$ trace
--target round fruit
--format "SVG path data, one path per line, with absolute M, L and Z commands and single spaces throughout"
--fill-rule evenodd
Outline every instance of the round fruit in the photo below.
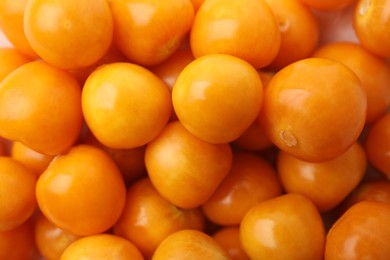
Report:
M 291 193 L 298 193 L 303 195 L 310 199 L 317 207 L 321 211 L 327 211 L 334 208 L 344 200 L 348 194 L 353 191 L 362 179 L 366 171 L 367 165 L 367 159 L 363 147 L 357 142 L 343 154 L 331 160 L 317 163 L 302 161 L 282 151 L 279 154 L 277 163 L 280 180 L 285 191 Z
M 161 134 L 146 146 L 145 160 L 147 171 L 151 181 L 159 193 L 166 199 L 176 206 L 183 208 L 194 208 L 200 206 L 208 200 L 228 173 L 232 164 L 232 150 L 228 144 L 211 144 L 198 139 L 185 129 L 183 125 L 177 121 L 168 124 Z
M 56 155 L 65 152 L 75 143 L 79 136 L 82 128 L 83 120 L 81 105 L 81 88 L 78 82 L 70 73 L 54 67 L 42 61 L 36 61 L 22 65 L 7 76 L 0 84 L 0 134 L 1 136 L 14 141 L 18 141 L 38 152 L 50 155 Z
M 203 2 L 197 13 L 191 30 L 190 39 L 191 50 L 196 58 L 206 55 L 213 54 L 227 54 L 235 56 L 246 61 L 256 68 L 266 67 L 275 57 L 279 49 L 281 38 L 277 22 L 271 9 L 264 0 L 230 0 L 228 5 L 225 0 L 212 0 Z
M 184 38 L 191 28 L 194 16 L 194 8 L 190 0 L 112 0 L 111 6 L 115 29 L 114 34 L 114 42 L 130 61 L 145 66 L 152 66 L 164 61 L 178 49 Z
M 390 259 L 390 205 L 386 203 L 374 201 L 362 201 L 349 208 L 337 221 L 328 232 L 325 249 L 325 259 L 333 260 L 334 259 Z
M 308 58 L 293 63 L 277 72 L 266 86 L 264 94 L 264 103 L 260 115 L 265 131 L 276 146 L 295 157 L 307 161 L 325 161 L 336 157 L 345 152 L 359 138 L 365 123 L 367 104 L 367 99 L 365 91 L 356 75 L 351 70 L 341 63 L 332 60 L 320 58 Z
M 56 157 L 45 171 L 39 178 L 36 187 L 36 195 L 39 207 L 45 217 L 55 225 L 64 230 L 80 236 L 97 234 L 106 231 L 114 225 L 119 218 L 125 205 L 126 193 L 125 183 L 119 170 L 108 154 L 101 150 L 92 146 L 84 145 L 79 145 L 73 147 L 67 154 L 61 155 Z
M 106 0 L 86 0 L 82 1 L 74 0 L 29 0 L 26 5 L 24 13 L 24 30 L 28 41 L 35 52 L 45 61 L 57 67 L 68 69 L 85 67 L 98 61 L 107 51 L 111 45 L 113 34 L 113 22 L 110 8 Z
M 179 120 L 187 130 L 197 137 L 207 142 L 214 143 L 228 143 L 238 138 L 254 121 L 257 117 L 261 108 L 263 92 L 262 83 L 257 71 L 248 63 L 240 59 L 233 56 L 222 54 L 213 54 L 200 57 L 186 66 L 177 79 L 172 92 L 172 98 L 174 109 Z
M 128 149 L 143 146 L 157 136 L 160 131 L 164 128 L 171 114 L 172 106 L 170 95 L 168 88 L 161 79 L 145 68 L 135 64 L 129 63 L 113 63 L 99 67 L 89 76 L 84 86 L 82 93 L 82 107 L 85 120 L 90 130 L 99 142 L 108 147 L 119 149 Z
M 320 213 L 312 202 L 304 196 L 296 194 L 287 194 L 260 203 L 251 208 L 247 213 L 241 223 L 240 228 L 240 239 L 244 249 L 250 258 L 254 260 L 261 259 L 323 259 L 323 255 L 325 242 L 325 231 L 322 219 Z
M 362 46 L 374 54 L 385 57 L 390 57 L 390 0 L 378 0 L 374 1 L 370 0 L 359 0 L 356 5 L 354 19 L 354 26 L 355 32 Z
M 385 113 L 390 104 L 390 64 L 383 58 L 371 53 L 359 44 L 356 43 L 340 42 L 323 45 L 314 52 L 313 56 L 316 57 L 332 59 L 342 63 L 351 69 L 359 78 L 366 92 L 367 98 L 367 107 L 366 124 L 370 124 L 377 120 L 381 116 Z M 376 77 L 372 77 L 374 73 Z

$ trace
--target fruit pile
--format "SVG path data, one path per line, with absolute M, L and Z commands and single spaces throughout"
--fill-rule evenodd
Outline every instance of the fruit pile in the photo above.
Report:
M 0 0 L 0 29 L 11 45 L 0 50 L 0 259 L 15 260 L 42 259 L 53 260 L 98 259 L 311 259 L 390 259 L 390 62 L 390 0 L 83 0 Z

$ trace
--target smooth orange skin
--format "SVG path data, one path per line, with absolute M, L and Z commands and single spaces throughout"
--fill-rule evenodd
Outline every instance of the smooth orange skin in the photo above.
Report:
M 167 0 L 163 1 L 157 0 L 113 0 L 111 4 L 112 13 L 114 21 L 114 42 L 130 61 L 145 66 L 151 66 L 156 65 L 166 59 L 179 48 L 181 43 L 191 27 L 194 16 L 194 8 L 190 0 Z
M 149 143 L 146 148 L 145 157 L 146 168 L 151 181 L 159 193 L 166 199 L 176 206 L 184 208 L 195 208 L 206 202 L 211 196 L 218 186 L 228 173 L 232 164 L 232 150 L 228 144 L 211 144 L 203 141 L 195 137 L 189 132 L 185 128 L 180 122 L 175 121 L 168 124 L 159 136 Z
M 247 211 L 252 207 L 258 203 L 281 195 L 282 189 L 276 171 L 271 164 L 261 157 L 252 153 L 240 152 L 233 153 L 233 163 L 229 173 L 214 192 L 207 202 L 202 205 L 202 209 L 208 219 L 217 224 L 226 226 L 239 225 Z
M 183 230 L 175 232 L 162 241 L 156 250 L 151 260 L 176 259 L 203 259 L 226 260 L 231 259 L 226 250 L 222 247 L 210 236 L 200 231 L 194 230 Z
M 375 122 L 372 125 L 368 130 L 366 138 L 364 142 L 364 146 L 367 154 L 368 160 L 371 164 L 383 174 L 388 177 L 390 177 L 390 116 L 390 112 L 387 112 Z
M 81 237 L 73 234 L 69 232 L 63 230 L 59 228 L 45 218 L 43 214 L 38 214 L 34 221 L 34 232 L 35 242 L 40 254 L 48 260 L 59 260 L 64 250 L 72 243 Z
M 300 2 L 301 2 L 311 8 L 313 8 L 322 11 L 328 12 L 340 10 L 345 8 L 351 5 L 356 0 L 325 0 L 327 1 L 319 0 L 300 0 Z
M 352 191 L 339 207 L 339 211 L 343 213 L 352 206 L 362 201 L 376 201 L 388 203 L 390 204 L 390 180 L 384 179 L 380 179 L 378 180 L 370 180 L 360 183 L 358 187 Z
M 304 58 L 308 58 L 318 45 L 319 41 L 320 31 L 318 22 L 312 11 L 298 0 L 265 0 L 275 14 L 281 34 L 281 41 L 279 50 L 276 56 L 268 67 L 269 69 L 278 70 L 294 62 Z
M 239 235 L 240 234 L 239 227 L 233 226 L 231 227 L 224 227 L 220 229 L 215 233 L 212 236 L 213 240 L 214 239 L 226 250 L 233 260 L 250 260 L 250 259 L 242 247 Z
M 11 150 L 10 157 L 17 161 L 21 162 L 23 164 L 28 168 L 35 172 L 37 176 L 38 176 L 43 173 L 52 160 L 53 160 L 54 156 L 43 154 L 35 151 L 19 142 L 12 142 L 11 146 Z
M 281 36 L 275 16 L 270 8 L 264 0 L 237 0 L 229 1 L 228 6 L 224 0 L 211 0 L 203 3 L 196 14 L 192 27 L 190 37 L 190 44 L 192 52 L 196 58 L 206 55 L 219 53 L 232 55 L 240 58 L 246 61 L 257 69 L 269 65 L 276 56 L 280 46 Z
M 81 131 L 83 120 L 81 108 L 81 88 L 78 82 L 71 74 L 40 61 L 36 61 L 22 65 L 6 77 L 0 84 L 0 135 L 12 141 L 18 141 L 38 152 L 50 155 L 56 155 L 67 151 L 77 140 Z
M 138 249 L 129 241 L 118 236 L 107 234 L 99 234 L 85 237 L 77 240 L 67 247 L 61 256 L 60 260 L 88 259 L 102 260 L 109 259 L 134 260 L 142 260 L 144 259 Z
M 121 172 L 127 187 L 136 180 L 142 177 L 146 176 L 146 168 L 144 158 L 146 146 L 143 146 L 130 149 L 115 149 L 107 147 L 102 144 L 88 131 L 86 139 L 83 143 L 93 145 L 107 152 L 114 161 Z
M 71 233 L 82 236 L 96 234 L 106 231 L 114 225 L 119 218 L 125 205 L 126 193 L 125 183 L 119 170 L 107 153 L 95 147 L 87 145 L 79 145 L 73 147 L 67 154 L 56 157 L 45 171 L 39 178 L 36 187 L 36 195 L 38 203 L 40 209 L 47 219 L 60 228 Z
M 28 41 L 35 52 L 45 61 L 57 67 L 67 69 L 85 67 L 91 65 L 99 60 L 108 50 L 112 42 L 113 34 L 113 20 L 109 5 L 105 0 L 89 0 L 85 1 L 69 0 L 65 1 L 57 0 L 29 0 L 26 5 L 24 15 L 24 30 Z
M 371 1 L 365 0 L 359 0 L 356 5 L 354 17 L 354 30 L 362 46 L 374 54 L 384 57 L 390 57 L 390 0 L 384 0 Z
M 15 49 L 13 48 L 0 48 L 0 82 L 10 73 L 14 70 L 22 65 L 31 61 L 31 59 L 25 56 Z
M 389 244 L 390 238 L 390 205 L 386 203 L 374 201 L 362 201 L 349 208 L 337 221 L 328 232 L 325 249 L 325 258 L 330 260 L 335 259 L 390 259 L 390 248 Z
M 16 49 L 28 57 L 34 59 L 39 57 L 32 48 L 26 37 L 24 30 L 24 11 L 28 0 L 0 0 L 0 27 L 2 31 L 6 37 Z
M 323 259 L 324 246 L 325 242 L 325 229 L 319 212 L 315 206 L 310 200 L 303 196 L 298 194 L 287 194 L 260 203 L 250 209 L 245 216 L 240 226 L 240 239 L 244 249 L 250 258 L 254 260 L 261 259 Z
M 329 160 L 342 154 L 357 140 L 361 133 L 365 123 L 367 104 L 366 94 L 358 78 L 351 70 L 341 63 L 327 59 L 319 58 L 309 58 L 292 63 L 276 73 L 265 88 L 262 108 L 260 115 L 265 131 L 274 144 L 282 150 L 302 160 L 316 162 Z
M 153 186 L 148 178 L 144 178 L 131 185 L 128 190 L 125 208 L 120 218 L 114 227 L 114 233 L 123 237 L 129 240 L 138 248 L 145 258 L 150 259 L 159 244 L 169 235 L 177 231 L 185 229 L 193 229 L 202 231 L 204 228 L 204 217 L 202 213 L 198 208 L 192 209 L 182 209 L 178 208 L 163 198 Z
M 6 231 L 0 231 L 0 259 L 14 260 L 29 259 L 35 259 L 36 254 L 35 253 L 34 226 L 33 221 L 28 220 L 14 229 Z
M 286 153 L 281 151 L 278 156 L 277 165 L 279 177 L 285 191 L 289 193 L 298 193 L 303 195 L 310 199 L 317 207 L 322 212 L 330 210 L 334 208 L 342 202 L 356 187 L 360 182 L 365 174 L 367 166 L 367 160 L 364 149 L 359 143 L 355 143 L 346 152 L 332 160 L 318 163 L 313 163 L 300 160 Z
M 9 157 L 1 156 L 0 159 L 0 181 L 1 185 L 0 194 L 0 231 L 4 231 L 14 229 L 23 223 L 32 216 L 33 213 L 37 206 L 35 196 L 35 187 L 37 180 L 37 178 L 35 174 L 25 166 Z
M 94 71 L 88 78 L 83 88 L 82 95 L 82 107 L 85 120 L 89 128 L 98 141 L 108 147 L 118 149 L 128 149 L 142 146 L 154 139 L 165 126 L 171 114 L 172 106 L 170 95 L 168 88 L 161 79 L 145 68 L 135 64 L 129 63 L 112 63 L 101 67 Z
M 372 123 L 385 113 L 390 104 L 390 65 L 386 60 L 371 53 L 365 49 L 358 43 L 344 42 L 340 42 L 323 45 L 313 53 L 313 57 L 329 58 L 341 62 L 352 70 L 359 78 L 366 92 L 367 98 L 367 107 L 366 124 Z
M 258 116 L 262 103 L 263 89 L 261 80 L 256 70 L 248 63 L 234 56 L 223 54 L 214 54 L 201 57 L 195 60 L 186 66 L 177 79 L 172 91 L 172 100 L 174 109 L 179 120 L 193 135 L 207 142 L 214 143 L 228 143 L 238 138 L 254 121 Z

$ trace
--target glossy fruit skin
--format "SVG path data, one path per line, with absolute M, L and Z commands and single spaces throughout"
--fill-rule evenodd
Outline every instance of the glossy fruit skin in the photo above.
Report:
M 105 231 L 112 227 L 119 218 L 123 210 L 125 204 L 126 192 L 125 184 L 119 170 L 111 158 L 103 151 L 90 145 L 76 145 L 67 154 L 61 155 L 56 157 L 42 175 L 39 177 L 36 188 L 36 194 L 39 207 L 47 219 L 60 228 L 77 235 L 88 235 L 97 234 Z
M 59 228 L 45 218 L 43 214 L 39 214 L 34 220 L 34 232 L 35 242 L 40 254 L 48 260 L 56 260 L 60 258 L 64 250 L 72 243 L 81 237 L 73 234 L 69 232 L 63 230 Z
M 260 203 L 250 209 L 245 216 L 240 226 L 240 239 L 244 249 L 250 258 L 254 260 L 259 259 L 323 259 L 324 246 L 325 242 L 325 229 L 319 212 L 315 206 L 310 200 L 303 196 L 298 194 L 287 194 Z
M 386 112 L 383 116 L 376 121 L 369 129 L 365 140 L 364 145 L 367 155 L 369 162 L 377 169 L 386 176 L 390 176 L 390 165 L 389 160 L 390 152 L 390 113 Z
M 192 26 L 190 38 L 191 48 L 196 58 L 206 55 L 219 53 L 232 55 L 240 58 L 248 62 L 254 67 L 258 69 L 266 66 L 274 59 L 279 49 L 280 43 L 280 34 L 276 19 L 270 8 L 265 1 L 248 0 L 240 1 L 238 0 L 230 1 L 228 5 L 222 0 L 214 0 L 203 3 L 196 14 L 194 22 Z
M 19 142 L 13 142 L 11 145 L 11 149 L 10 154 L 11 158 L 15 159 L 15 160 L 20 162 L 30 169 L 35 172 L 37 176 L 38 176 L 43 173 L 52 160 L 53 160 L 54 156 L 43 154 L 35 151 Z
M 110 259 L 133 260 L 142 260 L 144 259 L 139 251 L 132 243 L 127 240 L 117 236 L 109 234 L 98 234 L 96 235 L 88 236 L 77 240 L 67 247 L 64 252 L 61 256 L 60 260 L 88 259 L 94 259 L 99 260 Z
M 239 137 L 254 121 L 257 117 L 261 107 L 263 94 L 263 89 L 261 80 L 256 70 L 248 63 L 234 56 L 222 54 L 212 54 L 198 58 L 185 67 L 177 79 L 172 91 L 172 100 L 174 109 L 179 120 L 186 128 L 190 132 L 198 138 L 211 143 L 227 143 L 232 141 Z
M 26 5 L 24 15 L 24 28 L 27 39 L 34 51 L 45 61 L 57 67 L 68 69 L 84 67 L 88 66 L 98 61 L 107 51 L 111 45 L 113 34 L 113 21 L 111 12 L 108 3 L 104 0 L 89 0 L 80 2 L 75 0 L 62 1 L 60 0 L 29 0 Z
M 334 208 L 342 202 L 350 192 L 355 189 L 365 175 L 367 166 L 367 161 L 364 149 L 359 143 L 355 143 L 346 152 L 332 160 L 318 163 L 313 163 L 300 160 L 293 157 L 285 152 L 281 151 L 278 156 L 277 167 L 280 180 L 285 191 L 291 193 L 298 193 L 303 195 L 310 199 L 318 208 L 321 212 L 330 210 Z
M 232 163 L 232 148 L 227 144 L 211 144 L 198 139 L 185 129 L 179 121 L 175 121 L 168 124 L 159 136 L 147 144 L 145 155 L 145 162 L 148 174 L 152 183 L 160 194 L 166 199 L 176 206 L 183 208 L 195 208 L 207 201 L 230 170 Z
M 239 227 L 235 226 L 230 226 L 232 227 L 224 227 L 220 229 L 211 236 L 228 252 L 232 259 L 241 260 L 250 260 L 250 259 L 242 247 L 239 235 Z
M 170 95 L 168 88 L 160 79 L 148 70 L 138 65 L 130 63 L 113 63 L 101 67 L 93 72 L 88 78 L 83 88 L 82 95 L 82 109 L 85 120 L 90 130 L 100 143 L 108 147 L 118 149 L 128 149 L 143 146 L 157 136 L 167 123 L 172 111 L 172 107 Z
M 344 65 L 338 62 L 321 58 L 309 58 L 292 63 L 276 73 L 265 88 L 262 109 L 259 117 L 263 122 L 264 128 L 269 137 L 278 148 L 302 160 L 317 162 L 329 160 L 338 156 L 347 150 L 359 137 L 365 124 L 367 101 L 365 91 L 356 75 Z
M 274 13 L 281 33 L 281 42 L 279 50 L 272 62 L 267 68 L 269 69 L 278 70 L 296 61 L 306 58 L 308 58 L 318 45 L 320 33 L 318 21 L 312 11 L 298 0 L 265 0 Z
M 162 241 L 156 250 L 154 256 L 153 254 L 152 260 L 175 259 L 179 260 L 192 259 L 207 259 L 224 260 L 231 259 L 227 252 L 210 236 L 200 231 L 187 229 L 175 232 Z
M 151 258 L 158 245 L 169 235 L 177 231 L 185 229 L 193 229 L 203 231 L 204 227 L 204 217 L 202 213 L 198 208 L 192 209 L 180 209 L 164 199 L 153 186 L 148 178 L 143 178 L 133 184 L 128 190 L 125 208 L 120 218 L 114 228 L 114 233 L 123 237 L 129 240 L 138 248 L 145 258 Z
M 14 260 L 29 259 L 35 259 L 34 256 L 36 256 L 35 251 L 34 228 L 33 221 L 29 220 L 14 229 L 6 231 L 0 231 L 0 259 Z
M 371 53 L 358 43 L 340 42 L 323 45 L 313 53 L 313 57 L 329 58 L 341 62 L 352 70 L 359 78 L 366 92 L 367 98 L 367 107 L 366 124 L 370 124 L 377 120 L 381 116 L 385 113 L 390 104 L 390 65 L 385 59 Z
M 232 55 L 240 58 L 248 62 L 257 69 L 267 66 L 276 56 L 280 46 L 280 42 L 281 38 L 279 29 L 273 12 L 264 0 L 238 0 L 230 1 L 228 6 L 224 0 L 213 0 L 204 2 L 199 9 L 197 13 L 191 30 L 190 41 L 192 50 L 196 58 L 206 55 L 219 53 Z
M 35 174 L 25 166 L 9 157 L 1 156 L 0 159 L 0 181 L 1 185 L 0 194 L 0 231 L 5 231 L 14 229 L 29 219 L 32 215 L 36 208 L 35 189 L 37 178 Z
M 354 19 L 354 29 L 357 36 L 360 42 L 366 49 L 375 54 L 384 57 L 390 57 L 390 9 L 389 0 L 379 0 L 375 1 L 363 0 L 359 0 L 356 5 Z
M 6 37 L 16 49 L 28 57 L 34 59 L 39 57 L 31 47 L 26 37 L 24 30 L 24 11 L 28 0 L 0 0 L 0 27 L 2 31 Z
M 155 0 L 113 0 L 111 6 L 114 23 L 114 42 L 130 61 L 145 66 L 151 66 L 156 65 L 169 57 L 174 51 L 178 49 L 183 39 L 190 29 L 193 21 L 194 13 L 194 8 L 190 0 L 167 0 L 163 1 Z
M 10 73 L 17 68 L 22 65 L 31 61 L 32 60 L 20 53 L 20 52 L 13 48 L 0 48 L 0 82 Z
M 0 84 L 0 135 L 8 139 L 15 141 L 19 141 L 30 148 L 38 152 L 50 155 L 56 155 L 67 151 L 77 140 L 81 131 L 83 120 L 81 108 L 81 88 L 78 82 L 70 73 L 54 67 L 42 61 L 33 61 L 25 64 L 16 69 L 3 80 Z
M 328 233 L 325 249 L 325 258 L 330 260 L 335 259 L 388 259 L 390 256 L 390 227 L 389 223 L 390 219 L 390 205 L 386 203 L 374 201 L 362 201 L 349 208 L 337 221 L 332 227 Z
M 233 153 L 233 163 L 230 172 L 224 179 L 210 198 L 202 205 L 202 209 L 208 219 L 217 224 L 227 226 L 239 225 L 247 211 L 252 207 L 258 203 L 278 196 L 282 194 L 282 188 L 279 180 L 276 171 L 271 164 L 261 157 L 252 153 L 240 152 Z

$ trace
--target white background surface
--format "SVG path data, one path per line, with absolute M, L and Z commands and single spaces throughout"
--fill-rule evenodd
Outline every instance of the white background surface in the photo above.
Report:
M 5 37 L 1 30 L 0 31 L 0 46 L 3 47 L 7 47 L 11 46 L 11 45 L 7 39 Z

